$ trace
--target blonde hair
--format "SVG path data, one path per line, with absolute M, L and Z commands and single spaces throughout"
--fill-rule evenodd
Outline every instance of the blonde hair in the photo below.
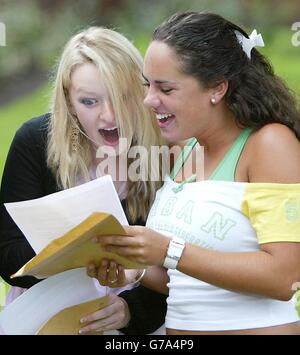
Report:
M 82 131 L 78 125 L 78 121 L 72 112 L 69 100 L 68 94 L 71 83 L 71 75 L 76 67 L 85 63 L 93 63 L 98 69 L 105 86 L 108 91 L 111 103 L 119 130 L 120 136 L 127 139 L 129 147 L 136 146 L 144 146 L 149 153 L 151 146 L 158 146 L 162 145 L 162 139 L 158 130 L 153 113 L 143 105 L 144 91 L 142 84 L 142 58 L 139 52 L 131 42 L 118 32 L 109 29 L 98 27 L 92 27 L 73 36 L 65 47 L 58 66 L 54 84 L 48 133 L 47 164 L 55 175 L 58 186 L 64 189 L 74 186 L 79 179 L 85 182 L 91 180 L 89 172 L 95 152 L 92 143 L 85 134 L 79 134 L 79 147 L 77 151 L 72 150 L 72 142 L 71 137 L 74 127 Z M 156 191 L 161 185 L 161 181 L 152 181 L 149 177 L 146 181 L 128 181 L 128 194 L 126 200 L 127 212 L 132 221 L 141 218 L 145 219 L 155 196 Z M 140 156 L 140 171 L 147 171 L 151 165 L 151 170 L 160 171 L 159 162 L 151 160 L 150 154 Z

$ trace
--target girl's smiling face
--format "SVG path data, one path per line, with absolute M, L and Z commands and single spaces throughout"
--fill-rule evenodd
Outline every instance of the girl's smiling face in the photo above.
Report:
M 198 133 L 209 124 L 211 105 L 210 101 L 211 97 L 211 89 L 204 89 L 199 82 L 193 77 L 184 73 L 180 70 L 178 57 L 172 48 L 163 42 L 157 41 L 153 41 L 148 48 L 145 56 L 144 69 L 145 86 L 147 87 L 146 96 L 144 101 L 145 105 L 152 108 L 156 114 L 158 124 L 165 139 L 171 142 L 182 140 L 195 136 L 197 137 Z

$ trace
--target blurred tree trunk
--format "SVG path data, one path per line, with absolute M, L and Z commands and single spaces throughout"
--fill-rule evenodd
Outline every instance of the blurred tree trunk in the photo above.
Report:
M 127 1 L 125 0 L 98 0 L 97 3 L 97 8 L 95 12 L 99 15 L 99 24 L 108 23 L 112 22 L 111 21 L 112 15 L 114 11 L 119 10 L 125 6 Z
M 115 9 L 119 9 L 123 7 L 126 1 L 122 0 L 100 0 L 99 3 L 99 9 L 101 12 L 101 14 L 105 16 Z
M 94 10 L 92 15 L 96 15 L 96 22 L 99 24 L 110 22 L 114 11 L 118 11 L 126 6 L 127 0 L 95 0 L 92 7 Z M 67 4 L 71 7 L 75 7 L 81 10 L 84 6 L 84 0 L 76 0 L 78 1 L 70 0 L 35 0 L 37 5 L 46 13 L 51 15 L 56 13 Z
M 46 12 L 49 13 L 53 13 L 57 12 L 58 9 L 67 2 L 68 2 L 68 0 L 36 0 L 37 5 Z M 70 3 L 71 4 L 72 2 L 73 1 L 69 1 Z

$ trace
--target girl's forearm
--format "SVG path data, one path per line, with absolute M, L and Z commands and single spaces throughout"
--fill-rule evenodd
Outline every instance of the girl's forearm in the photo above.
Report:
M 169 291 L 167 284 L 169 282 L 169 278 L 167 274 L 167 270 L 165 268 L 157 266 L 149 266 L 146 270 L 145 274 L 141 280 L 141 284 L 146 287 L 155 291 L 163 294 L 168 295 Z

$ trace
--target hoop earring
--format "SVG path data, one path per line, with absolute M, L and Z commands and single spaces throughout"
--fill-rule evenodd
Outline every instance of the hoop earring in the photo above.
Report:
M 216 99 L 215 98 L 211 98 L 211 100 L 210 100 L 213 105 L 217 104 L 216 103 Z

